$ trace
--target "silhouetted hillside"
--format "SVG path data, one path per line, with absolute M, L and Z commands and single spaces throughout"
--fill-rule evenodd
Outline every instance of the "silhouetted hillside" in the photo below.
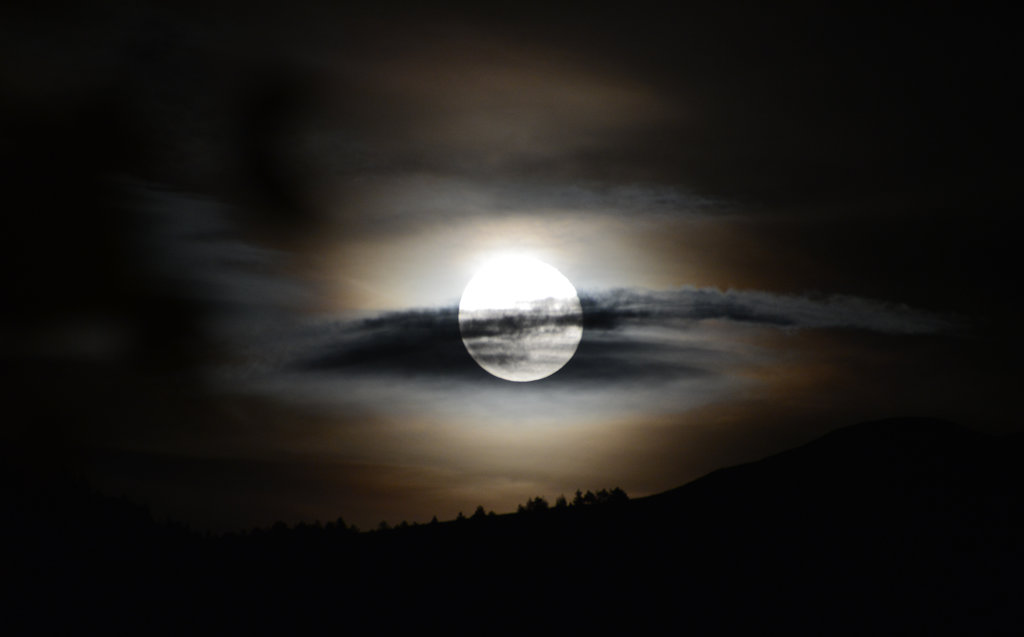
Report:
M 424 630 L 435 627 L 454 632 L 614 628 L 637 630 L 977 631 L 1024 628 L 1023 570 L 1021 436 L 994 438 L 936 420 L 896 419 L 845 427 L 799 448 L 756 462 L 719 471 L 672 491 L 641 499 L 609 498 L 602 506 L 527 506 L 520 512 L 356 534 L 342 524 L 283 526 L 213 539 L 158 525 L 137 509 L 91 494 L 51 507 L 33 498 L 7 497 L 17 513 L 5 516 L 6 550 L 18 559 L 5 577 L 20 589 L 8 614 L 36 628 L 131 627 L 149 630 L 242 629 Z M 61 524 L 61 506 L 75 511 Z
M 1017 492 L 1022 473 L 1020 436 L 996 439 L 944 421 L 925 419 L 892 419 L 865 423 L 837 430 L 801 447 L 753 463 L 716 471 L 687 485 L 647 499 L 663 508 L 678 510 L 698 506 L 718 508 L 719 515 L 729 515 L 740 507 L 745 511 L 771 509 L 775 515 L 827 517 L 836 521 L 852 516 L 865 516 L 873 522 L 882 522 L 884 516 L 897 516 L 903 519 L 924 515 L 952 515 L 973 507 L 997 507 L 1001 498 Z M 722 503 L 721 496 L 727 493 L 729 504 Z

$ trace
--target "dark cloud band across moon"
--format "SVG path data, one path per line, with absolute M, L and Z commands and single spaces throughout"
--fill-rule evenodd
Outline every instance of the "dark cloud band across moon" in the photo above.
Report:
M 702 321 L 721 320 L 785 330 L 818 329 L 844 329 L 891 334 L 950 332 L 961 328 L 954 318 L 857 298 L 814 299 L 761 292 L 723 291 L 711 289 L 683 289 L 663 292 L 624 290 L 582 296 L 583 338 L 575 357 L 553 382 L 604 382 L 631 381 L 634 374 L 653 378 L 698 373 L 683 351 L 670 365 L 654 354 L 662 353 L 664 345 L 647 343 L 642 334 L 664 328 L 677 329 Z M 326 352 L 293 352 L 298 368 L 346 373 L 376 373 L 405 375 L 421 373 L 442 373 L 467 378 L 481 378 L 480 370 L 473 364 L 460 340 L 468 335 L 474 339 L 517 334 L 547 327 L 563 329 L 559 320 L 539 311 L 536 316 L 523 315 L 480 318 L 465 323 L 460 332 L 458 308 L 451 307 L 381 314 L 375 318 L 356 321 L 337 331 L 346 335 L 344 341 L 326 345 Z M 573 325 L 576 319 L 570 316 L 560 320 Z

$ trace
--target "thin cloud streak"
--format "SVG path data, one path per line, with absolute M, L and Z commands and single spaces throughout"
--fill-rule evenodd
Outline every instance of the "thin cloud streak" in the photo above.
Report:
M 656 291 L 623 289 L 589 296 L 582 299 L 590 327 L 609 328 L 627 320 L 664 321 L 687 321 L 719 319 L 797 329 L 853 329 L 892 334 L 922 334 L 950 331 L 959 326 L 959 321 L 954 318 L 915 309 L 902 305 L 844 295 L 830 295 L 819 299 L 808 296 L 785 295 L 753 290 L 725 290 L 687 286 L 676 290 Z

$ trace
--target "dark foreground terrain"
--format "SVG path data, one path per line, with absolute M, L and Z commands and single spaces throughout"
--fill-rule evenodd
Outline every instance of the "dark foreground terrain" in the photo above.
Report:
M 338 525 L 285 527 L 214 538 L 153 522 L 144 508 L 93 494 L 84 486 L 44 490 L 15 475 L 5 477 L 3 511 L 3 578 L 13 591 L 3 599 L 3 622 L 20 630 L 128 629 L 149 632 L 330 630 L 336 633 L 397 630 L 487 633 L 526 629 L 537 632 L 610 628 L 648 632 L 672 631 L 980 631 L 1024 629 L 1024 520 L 1021 436 L 992 438 L 941 421 L 901 418 L 840 429 L 802 447 L 746 465 L 720 470 L 685 486 L 651 497 L 591 506 L 572 506 L 357 534 Z

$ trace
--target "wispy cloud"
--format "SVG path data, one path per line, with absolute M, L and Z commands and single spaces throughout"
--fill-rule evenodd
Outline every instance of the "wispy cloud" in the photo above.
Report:
M 764 291 L 738 290 L 723 291 L 716 288 L 697 288 L 688 286 L 676 290 L 658 291 L 624 289 L 594 294 L 582 300 L 590 328 L 611 329 L 627 321 L 660 323 L 676 321 L 694 321 L 718 319 L 796 329 L 854 329 L 893 334 L 919 334 L 949 331 L 959 324 L 951 317 L 914 309 L 904 305 L 844 295 L 832 295 L 821 297 L 782 295 Z

